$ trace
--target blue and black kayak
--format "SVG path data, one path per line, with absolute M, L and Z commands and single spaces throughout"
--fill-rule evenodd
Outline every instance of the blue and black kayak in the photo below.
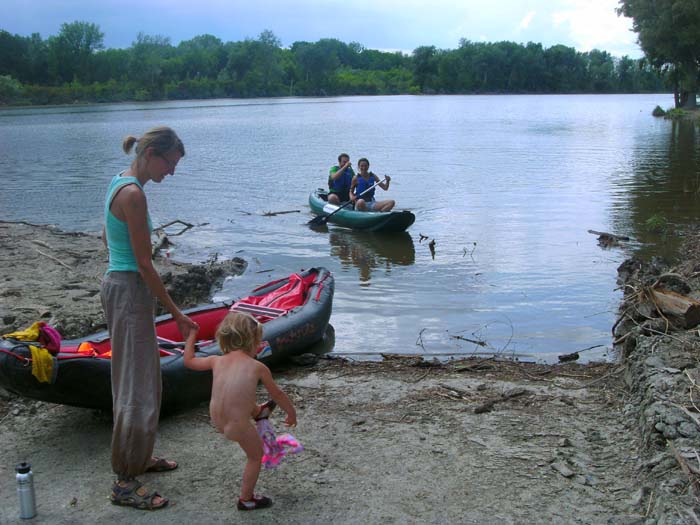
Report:
M 328 192 L 322 189 L 318 189 L 309 194 L 309 204 L 313 213 L 319 216 L 328 216 L 328 222 L 340 226 L 356 230 L 388 233 L 393 232 L 403 232 L 415 222 L 415 215 L 407 210 L 383 212 L 355 211 L 351 205 L 339 210 L 340 206 L 328 203 Z
M 216 328 L 224 317 L 232 310 L 250 313 L 263 324 L 263 339 L 256 358 L 269 365 L 274 365 L 303 352 L 327 336 L 334 292 L 334 278 L 326 268 L 312 268 L 265 284 L 253 290 L 250 295 L 233 303 L 214 303 L 182 311 L 200 325 L 196 356 L 222 355 L 215 338 Z M 111 343 L 106 330 L 80 339 L 62 341 L 59 351 L 53 355 L 53 373 L 50 382 L 40 382 L 32 373 L 34 365 L 30 345 L 38 345 L 9 338 L 0 339 L 0 387 L 19 395 L 38 400 L 81 407 L 112 410 L 111 381 Z M 183 358 L 184 344 L 172 315 L 163 315 L 155 319 L 159 347 L 163 385 L 161 411 L 168 412 L 209 399 L 211 392 L 212 376 L 210 371 L 204 372 L 190 370 L 184 366 Z

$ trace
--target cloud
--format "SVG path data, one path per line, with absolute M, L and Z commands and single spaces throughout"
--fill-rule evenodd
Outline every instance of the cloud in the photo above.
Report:
M 532 21 L 536 13 L 535 11 L 529 11 L 525 16 L 520 22 L 518 26 L 519 31 L 520 30 L 527 29 Z
M 594 48 L 607 50 L 613 54 L 640 54 L 639 49 L 636 45 L 636 36 L 631 30 L 632 24 L 631 20 L 617 15 L 616 10 L 619 4 L 618 0 L 569 0 L 563 9 L 552 13 L 551 19 L 554 26 L 565 29 L 577 49 L 584 51 L 589 51 Z

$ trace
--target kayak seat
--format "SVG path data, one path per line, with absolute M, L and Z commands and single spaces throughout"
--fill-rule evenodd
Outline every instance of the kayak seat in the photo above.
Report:
M 230 311 L 235 311 L 244 313 L 248 313 L 260 321 L 265 321 L 277 318 L 286 313 L 286 310 L 282 309 L 263 306 L 247 303 L 239 300 L 230 307 Z

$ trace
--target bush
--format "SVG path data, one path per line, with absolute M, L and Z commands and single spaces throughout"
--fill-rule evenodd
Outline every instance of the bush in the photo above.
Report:
M 671 120 L 681 119 L 685 117 L 686 113 L 685 109 L 679 108 L 673 108 L 668 110 L 664 116 L 667 119 L 673 119 Z
M 666 233 L 668 226 L 668 222 L 664 215 L 660 214 L 654 214 L 645 221 L 645 228 L 648 232 L 653 233 Z
M 659 105 L 657 105 L 652 112 L 652 115 L 655 117 L 662 117 L 666 115 L 666 111 L 662 109 Z
M 0 75 L 0 105 L 11 104 L 17 102 L 21 99 L 23 91 L 21 83 L 8 75 Z

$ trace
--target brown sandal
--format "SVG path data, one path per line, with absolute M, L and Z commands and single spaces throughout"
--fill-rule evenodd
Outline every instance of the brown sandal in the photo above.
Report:
M 148 490 L 142 483 L 137 480 L 131 480 L 126 482 L 126 486 L 122 486 L 119 481 L 113 485 L 110 497 L 111 503 L 115 505 L 132 507 L 137 509 L 146 510 L 157 510 L 163 508 L 168 505 L 169 500 L 160 496 L 157 492 Z M 157 498 L 161 498 L 161 502 L 157 504 L 153 502 Z

